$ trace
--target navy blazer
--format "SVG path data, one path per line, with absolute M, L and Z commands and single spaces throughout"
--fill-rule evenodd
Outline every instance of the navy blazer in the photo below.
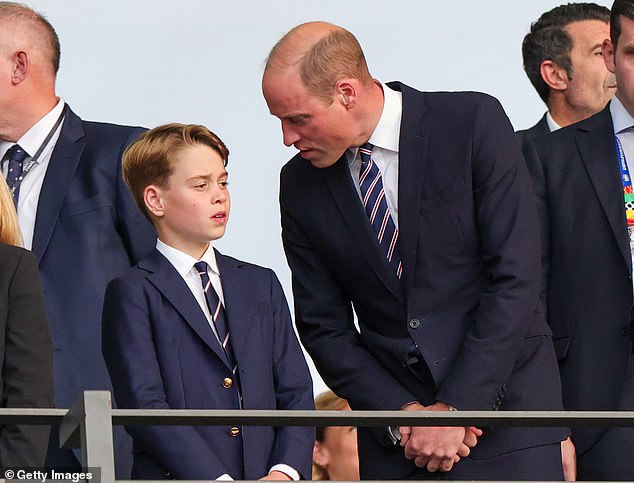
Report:
M 403 267 L 402 280 L 398 280 L 382 254 L 350 176 L 345 155 L 330 168 L 318 169 L 298 155 L 282 169 L 280 197 L 284 246 L 293 275 L 296 321 L 301 338 L 326 383 L 355 409 L 399 409 L 410 400 L 430 404 L 438 400 L 462 409 L 561 409 L 561 392 L 550 332 L 538 302 L 539 274 L 539 224 L 528 173 L 510 124 L 497 100 L 478 93 L 421 93 L 397 82 L 389 86 L 403 93 L 403 108 L 399 152 L 399 246 Z M 383 429 L 371 433 L 359 428 L 359 443 L 362 479 L 399 478 L 415 470 L 414 462 L 404 459 L 403 448 L 382 446 Z M 563 433 L 559 429 L 488 429 L 471 455 L 475 458 L 491 457 L 511 450 L 559 441 Z M 429 371 L 415 374 L 406 365 L 406 354 L 413 340 L 417 343 Z M 355 329 L 352 306 L 358 317 L 360 333 Z
M 553 332 L 560 366 L 565 407 L 569 410 L 615 410 L 631 356 L 633 320 L 632 265 L 621 180 L 609 104 L 603 111 L 587 119 L 542 138 L 537 142 L 527 141 L 524 151 L 540 204 L 544 251 L 543 298 Z M 581 454 L 596 442 L 605 428 L 573 428 L 573 439 Z
M 2 408 L 53 407 L 53 350 L 45 312 L 43 296 L 34 255 L 21 248 L 0 244 L 0 374 L 0 399 Z M 12 424 L 0 427 L 0 468 L 23 468 L 43 466 L 48 440 L 49 428 L 45 426 L 21 426 Z
M 239 409 L 236 386 L 222 383 L 233 375 L 207 320 L 183 279 L 165 257 L 156 250 L 122 277 L 114 280 L 108 287 L 103 320 L 103 351 L 113 383 L 115 398 L 119 407 L 161 409 Z M 311 377 L 293 329 L 285 297 L 273 271 L 215 253 L 222 282 L 227 320 L 239 374 L 244 409 L 314 409 Z M 128 430 L 133 437 L 134 453 L 133 478 L 162 479 L 167 475 L 180 479 L 213 479 L 227 472 L 235 479 L 257 479 L 265 476 L 274 464 L 287 464 L 298 470 L 304 478 L 310 478 L 314 429 L 305 427 L 243 427 L 238 435 L 228 426 L 169 427 L 129 426 Z
M 85 390 L 110 390 L 111 386 L 101 351 L 101 315 L 105 290 L 108 282 L 123 272 L 152 250 L 156 242 L 155 230 L 139 211 L 122 179 L 121 157 L 124 150 L 144 129 L 83 121 L 67 107 L 65 118 L 42 185 L 36 216 L 32 249 L 37 258 L 45 296 L 46 307 L 54 346 L 54 369 L 57 407 L 69 408 Z M 125 478 L 131 463 L 119 462 L 130 451 L 117 451 L 118 477 Z M 50 453 L 48 463 L 56 466 L 58 457 Z M 116 433 L 127 438 L 122 429 L 116 427 Z
M 515 133 L 520 144 L 521 147 L 525 141 L 530 139 L 547 134 L 551 133 L 547 120 L 547 116 L 545 113 L 542 117 L 535 125 L 528 129 L 520 130 Z

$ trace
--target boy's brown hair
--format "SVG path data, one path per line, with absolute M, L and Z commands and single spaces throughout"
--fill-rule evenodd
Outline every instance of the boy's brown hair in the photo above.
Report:
M 229 151 L 220 138 L 204 126 L 198 125 L 188 125 L 177 123 L 171 123 L 156 127 L 144 133 L 134 142 L 128 146 L 123 155 L 123 178 L 130 189 L 138 207 L 146 217 L 152 221 L 144 201 L 144 191 L 147 186 L 154 185 L 164 189 L 168 187 L 168 181 L 173 171 L 173 165 L 176 153 L 187 147 L 199 144 L 208 146 L 218 153 L 221 157 L 225 166 L 228 162 Z

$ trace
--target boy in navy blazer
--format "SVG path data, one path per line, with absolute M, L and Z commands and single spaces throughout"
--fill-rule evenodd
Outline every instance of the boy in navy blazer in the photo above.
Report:
M 293 330 L 287 304 L 279 283 L 273 271 L 221 255 L 210 243 L 224 235 L 231 204 L 227 187 L 227 148 L 217 136 L 203 126 L 168 124 L 144 133 L 124 154 L 124 177 L 140 209 L 152 221 L 159 235 L 156 250 L 123 276 L 112 281 L 107 289 L 103 317 L 103 352 L 113 385 L 114 395 L 119 408 L 178 409 L 314 409 L 310 374 Z M 131 426 L 126 428 L 133 438 L 134 454 L 133 479 L 252 479 L 297 480 L 310 475 L 314 429 L 302 427 L 211 427 Z

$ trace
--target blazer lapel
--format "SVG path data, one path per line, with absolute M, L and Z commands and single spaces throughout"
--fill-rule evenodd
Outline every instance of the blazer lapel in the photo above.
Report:
M 625 212 L 622 183 L 620 177 L 612 122 L 608 107 L 601 114 L 590 119 L 581 125 L 576 135 L 577 144 L 582 158 L 597 195 L 611 227 L 630 274 L 632 270 L 632 264 Z
M 240 273 L 244 263 L 215 251 L 224 297 L 226 318 L 230 335 L 232 349 L 237 361 L 243 361 L 248 359 L 249 355 L 246 351 L 250 346 L 247 340 L 250 334 L 250 323 L 257 308 L 254 304 L 255 295 L 250 293 L 249 286 L 245 284 L 245 277 Z
M 139 263 L 139 267 L 149 272 L 147 278 L 163 295 L 176 310 L 183 319 L 222 361 L 228 366 L 225 355 L 206 318 L 185 282 L 175 269 L 163 255 L 155 249 L 148 257 Z
M 352 180 L 346 157 L 344 154 L 332 167 L 322 169 L 335 200 L 345 220 L 348 225 L 359 248 L 378 276 L 388 288 L 399 300 L 403 300 L 403 292 L 398 278 L 391 268 L 376 239 L 376 235 L 371 227 Z
M 422 195 L 423 179 L 426 166 L 428 143 L 427 133 L 433 132 L 433 126 L 426 126 L 423 121 L 427 110 L 420 95 L 411 95 L 408 87 L 398 83 L 389 83 L 390 87 L 403 92 L 403 111 L 399 143 L 399 187 L 398 192 L 399 246 L 403 267 L 403 284 L 405 288 L 405 293 L 409 293 L 414 274 L 413 268 L 416 264 L 418 236 L 420 232 L 420 200 Z
M 59 218 L 60 209 L 81 158 L 85 146 L 83 126 L 80 118 L 76 115 L 66 105 L 65 112 L 65 118 L 63 122 L 59 138 L 52 153 L 48 168 L 44 179 L 38 203 L 35 223 L 32 249 L 39 263 L 45 252 L 55 226 Z

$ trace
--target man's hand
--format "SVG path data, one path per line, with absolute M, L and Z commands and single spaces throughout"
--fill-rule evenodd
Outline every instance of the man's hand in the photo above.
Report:
M 569 436 L 567 439 L 561 442 L 562 462 L 564 477 L 565 481 L 576 481 L 577 474 L 576 461 L 576 450 L 574 444 Z
M 430 472 L 441 471 L 447 472 L 451 470 L 454 464 L 458 462 L 460 458 L 468 456 L 471 448 L 477 444 L 477 438 L 482 435 L 482 431 L 474 427 L 413 427 L 401 426 L 400 431 L 402 437 L 401 444 L 407 459 L 413 459 L 415 464 L 419 467 L 426 467 Z M 443 403 L 437 402 L 430 406 L 425 407 L 416 402 L 408 405 L 402 409 L 410 411 L 423 410 L 448 411 L 450 407 Z
M 275 470 L 270 472 L 267 476 L 260 478 L 260 480 L 282 481 L 288 481 L 292 480 L 292 478 L 284 473 L 284 472 L 279 471 Z

